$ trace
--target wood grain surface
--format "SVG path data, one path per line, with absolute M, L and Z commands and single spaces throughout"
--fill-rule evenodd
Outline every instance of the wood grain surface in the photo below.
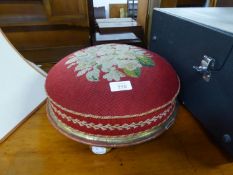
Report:
M 62 135 L 52 127 L 47 118 L 44 105 L 35 113 L 4 142 L 0 146 L 0 174 L 3 175 L 48 175 L 52 174 L 61 175 L 72 175 L 76 174 L 81 175 L 98 175 L 109 174 L 113 175 L 117 174 L 134 175 L 144 174 L 173 175 L 177 175 L 181 174 L 188 175 L 228 175 L 233 174 L 233 165 L 224 153 L 210 141 L 205 133 L 199 125 L 192 117 L 182 105 L 179 109 L 177 119 L 175 125 L 158 138 L 154 140 L 138 145 L 129 147 L 114 149 L 105 155 L 95 155 L 91 153 L 88 146 L 75 142 Z

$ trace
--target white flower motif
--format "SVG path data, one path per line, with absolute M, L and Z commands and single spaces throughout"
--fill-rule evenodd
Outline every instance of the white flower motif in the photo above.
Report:
M 117 70 L 113 67 L 109 70 L 109 72 L 104 75 L 103 78 L 108 80 L 109 81 L 115 80 L 116 81 L 120 81 L 121 76 L 122 77 L 125 77 L 125 75 L 121 72 Z
M 100 70 L 96 68 L 94 68 L 94 69 L 90 71 L 86 74 L 86 78 L 90 81 L 99 81 L 99 76 Z
M 154 62 L 151 58 L 151 55 L 146 52 L 146 50 L 141 49 L 137 47 L 133 46 L 118 44 L 106 44 L 87 48 L 76 52 L 71 55 L 65 64 L 66 64 L 68 69 L 74 67 L 74 71 L 77 72 L 77 77 L 82 76 L 85 74 L 88 81 L 99 81 L 100 77 L 100 71 L 104 72 L 103 79 L 110 81 L 120 81 L 121 78 L 126 76 L 135 77 L 139 77 L 141 72 L 140 69 L 143 66 L 154 66 Z

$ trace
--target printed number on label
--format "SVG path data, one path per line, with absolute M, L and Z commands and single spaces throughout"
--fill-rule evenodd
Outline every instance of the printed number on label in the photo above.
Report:
M 109 83 L 111 92 L 121 91 L 132 90 L 132 86 L 130 81 L 123 81 L 119 82 L 111 82 Z

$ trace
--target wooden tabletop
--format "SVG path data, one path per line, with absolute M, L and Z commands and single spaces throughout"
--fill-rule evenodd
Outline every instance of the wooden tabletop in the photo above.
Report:
M 192 117 L 182 105 L 179 109 L 176 124 L 158 138 L 154 140 L 138 145 L 129 147 L 114 149 L 106 155 L 95 155 L 91 153 L 88 146 L 76 142 L 69 139 L 62 135 L 56 130 L 52 126 L 49 122 L 46 115 L 45 106 L 43 106 L 35 113 L 21 126 L 4 142 L 0 144 L 0 174 L 3 175 L 56 175 L 72 175 L 76 174 L 81 175 L 117 175 L 121 174 L 134 175 L 150 174 L 165 175 L 228 175 L 233 174 L 233 164 L 226 157 L 208 138 L 199 125 Z
M 130 32 L 140 32 L 142 30 L 142 26 L 137 23 L 134 19 L 130 18 L 108 18 L 106 19 L 97 19 L 96 21 L 98 28 L 100 32 L 100 33 L 104 34 L 111 33 Z
M 109 23 L 124 22 L 136 22 L 134 19 L 130 18 L 105 18 L 103 19 L 96 19 L 96 22 L 99 23 Z

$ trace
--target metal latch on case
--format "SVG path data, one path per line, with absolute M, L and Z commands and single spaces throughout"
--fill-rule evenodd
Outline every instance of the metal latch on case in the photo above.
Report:
M 209 82 L 211 77 L 211 70 L 215 69 L 214 68 L 215 63 L 215 59 L 212 58 L 208 56 L 204 55 L 202 60 L 201 61 L 200 66 L 193 66 L 193 69 L 202 74 L 202 78 L 207 82 Z

